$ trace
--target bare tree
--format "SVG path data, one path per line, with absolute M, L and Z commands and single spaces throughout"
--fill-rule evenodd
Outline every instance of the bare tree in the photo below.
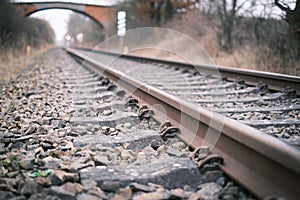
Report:
M 288 4 L 283 2 L 279 2 L 279 0 L 275 0 L 275 5 L 283 11 L 285 12 L 285 20 L 289 23 L 290 27 L 291 33 L 297 35 L 297 37 L 300 41 L 300 0 L 296 0 L 295 4 L 295 8 L 293 9 L 292 10 Z
M 168 21 L 172 19 L 174 14 L 176 13 L 185 12 L 189 9 L 193 7 L 199 0 L 184 0 L 186 1 L 178 0 L 137 0 L 136 3 L 135 8 L 140 17 L 144 20 L 155 24 L 156 25 L 161 25 Z
M 233 47 L 233 34 L 235 23 L 237 19 L 237 14 L 245 5 L 245 4 L 250 1 L 244 0 L 221 0 L 216 3 L 217 5 L 217 12 L 220 22 L 220 30 L 218 34 L 219 45 L 220 45 L 222 49 L 227 51 L 231 51 Z
M 275 5 L 285 12 L 285 18 L 284 16 L 285 21 L 289 24 L 289 28 L 291 36 L 290 42 L 290 48 L 294 53 L 294 57 L 296 57 L 299 61 L 300 49 L 300 0 L 296 0 L 294 9 L 291 9 L 289 5 L 288 4 L 283 2 L 279 2 L 278 0 L 273 0 L 275 1 Z
M 2 0 L 0 4 L 0 52 L 2 49 L 11 48 L 20 49 L 27 45 L 38 46 L 46 42 L 50 44 L 54 43 L 54 33 L 52 29 L 49 24 L 45 21 L 40 19 L 28 18 L 23 17 L 10 3 L 9 0 Z

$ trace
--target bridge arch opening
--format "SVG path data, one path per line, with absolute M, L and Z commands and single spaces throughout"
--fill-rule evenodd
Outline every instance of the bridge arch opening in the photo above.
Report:
M 85 42 L 89 44 L 86 45 L 96 45 L 105 39 L 105 34 L 103 25 L 97 21 L 97 20 L 90 16 L 85 13 L 70 9 L 64 8 L 47 8 L 45 9 L 41 9 L 31 12 L 26 15 L 28 17 L 40 18 L 48 21 L 50 25 L 54 31 L 56 35 L 56 44 L 59 46 L 74 45 L 83 46 Z M 78 22 L 75 25 L 74 22 Z M 67 38 L 71 36 L 71 39 Z M 90 44 L 94 42 L 96 44 Z
M 48 8 L 44 8 L 40 9 L 30 12 L 25 15 L 27 17 L 29 17 L 34 14 L 40 12 L 47 10 L 63 10 L 70 11 L 76 13 L 81 14 L 89 18 L 95 22 L 97 24 L 98 24 L 101 29 L 105 28 L 104 27 L 103 24 L 102 24 L 93 17 L 92 16 L 87 14 L 87 13 L 73 9 L 60 7 L 50 7 Z

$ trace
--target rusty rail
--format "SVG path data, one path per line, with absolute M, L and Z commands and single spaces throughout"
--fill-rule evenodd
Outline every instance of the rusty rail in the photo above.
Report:
M 224 76 L 225 76 L 230 80 L 234 81 L 238 77 L 244 80 L 246 84 L 256 86 L 258 82 L 261 82 L 267 84 L 269 89 L 276 91 L 281 91 L 288 87 L 296 90 L 297 95 L 300 95 L 300 77 L 296 76 L 267 72 L 253 70 L 245 69 L 239 69 L 231 67 L 221 66 L 217 66 L 218 71 Z M 169 64 L 173 66 L 179 66 L 182 68 L 191 69 L 195 69 L 195 67 L 199 69 L 204 72 L 211 73 L 209 72 L 215 73 L 216 69 L 216 66 L 205 65 L 193 64 L 175 61 L 165 60 L 157 58 L 138 56 L 126 54 L 119 54 L 114 52 L 110 52 L 102 50 L 95 50 L 84 48 L 77 48 L 77 49 L 89 52 L 93 51 L 93 52 L 112 55 L 117 56 L 121 56 L 125 58 L 141 59 L 155 62 Z
M 145 84 L 132 78 L 125 74 L 116 70 L 111 69 L 96 61 L 89 58 L 77 51 L 72 49 L 66 49 L 68 53 L 80 62 L 84 61 L 84 65 L 94 72 L 103 74 L 119 84 L 123 88 L 130 91 L 134 91 L 132 95 L 150 106 L 158 104 L 163 107 L 166 112 L 169 121 L 175 126 L 180 127 L 181 131 L 180 138 L 191 145 L 194 149 L 204 143 L 208 143 L 211 141 L 203 141 L 207 132 L 213 136 L 217 134 L 219 138 L 212 151 L 223 157 L 224 163 L 220 168 L 227 174 L 242 185 L 259 198 L 276 197 L 283 197 L 287 199 L 297 199 L 300 194 L 298 187 L 298 182 L 300 179 L 300 152 L 286 144 L 270 136 L 264 134 L 255 129 L 198 106 L 175 97 L 154 87 Z M 165 122 L 165 115 L 162 110 L 154 106 L 155 119 L 160 122 Z M 182 126 L 182 120 L 186 123 Z M 193 131 L 195 124 L 197 129 Z

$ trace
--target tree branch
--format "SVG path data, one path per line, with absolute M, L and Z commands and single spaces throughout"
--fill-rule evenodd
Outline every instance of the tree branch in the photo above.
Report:
M 279 3 L 279 0 L 273 0 L 275 1 L 275 5 L 281 9 L 283 11 L 288 12 L 286 11 L 291 11 L 290 7 L 286 4 L 282 5 L 284 4 Z

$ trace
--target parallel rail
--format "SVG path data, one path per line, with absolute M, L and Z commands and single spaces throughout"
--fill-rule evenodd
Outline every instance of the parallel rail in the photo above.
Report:
M 239 123 L 233 120 L 173 96 L 154 87 L 150 86 L 138 81 L 119 71 L 110 68 L 92 59 L 73 49 L 66 49 L 74 58 L 96 73 L 101 73 L 117 83 L 126 90 L 133 91 L 133 96 L 145 103 L 152 106 L 157 104 L 163 106 L 170 121 L 176 126 L 181 128 L 181 134 L 178 136 L 194 148 L 196 148 L 210 141 L 203 141 L 207 132 L 213 136 L 219 137 L 219 138 L 212 151 L 222 156 L 225 162 L 221 165 L 221 169 L 259 198 L 266 198 L 271 196 L 282 197 L 289 199 L 296 199 L 300 194 L 298 187 L 298 182 L 300 179 L 300 152 L 286 144 L 270 136 L 263 134 L 257 130 L 248 126 Z M 154 117 L 157 121 L 162 122 L 166 120 L 162 110 L 154 106 L 153 108 L 155 113 Z M 182 63 L 165 61 L 159 61 L 171 64 L 181 65 Z M 190 125 L 181 126 L 182 119 Z M 279 81 L 283 81 L 289 77 L 281 77 Z M 291 86 L 288 82 L 284 85 Z M 197 125 L 197 130 L 192 130 Z M 265 82 L 266 78 L 261 77 Z M 294 87 L 298 92 L 299 88 Z M 188 63 L 183 65 L 188 67 Z M 158 61 L 157 59 L 149 59 L 152 60 Z
M 296 90 L 297 95 L 300 95 L 300 77 L 296 76 L 275 73 L 244 69 L 240 69 L 229 67 L 221 66 L 217 66 L 218 71 L 224 76 L 226 76 L 230 80 L 234 80 L 238 77 L 244 80 L 246 84 L 256 86 L 258 82 L 261 82 L 267 84 L 269 89 L 276 91 L 281 91 L 288 87 Z M 181 68 L 185 68 L 193 70 L 200 68 L 204 72 L 210 73 L 211 72 L 216 73 L 216 66 L 206 65 L 193 64 L 175 61 L 165 60 L 157 58 L 138 56 L 126 54 L 119 54 L 114 52 L 110 52 L 101 50 L 93 50 L 85 48 L 76 48 L 82 50 L 89 52 L 92 51 L 98 53 L 104 54 L 113 55 L 117 57 L 121 56 L 124 58 L 142 59 L 144 60 L 156 62 L 164 64 L 169 64 L 173 66 L 180 66 Z

